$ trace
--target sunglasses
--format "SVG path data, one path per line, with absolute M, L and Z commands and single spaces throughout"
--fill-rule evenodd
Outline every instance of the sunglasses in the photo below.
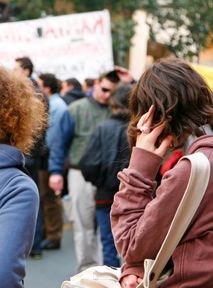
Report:
M 107 92 L 111 92 L 111 89 L 105 88 L 106 87 L 101 87 L 102 92 L 107 93 Z

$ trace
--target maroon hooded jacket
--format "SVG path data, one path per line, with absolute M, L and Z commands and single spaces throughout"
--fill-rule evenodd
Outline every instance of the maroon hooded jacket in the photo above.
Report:
M 190 173 L 190 162 L 187 160 L 182 160 L 172 169 L 165 174 L 159 187 L 156 192 L 156 198 L 152 200 L 152 193 L 155 188 L 156 184 L 154 180 L 163 158 L 140 148 L 133 148 L 132 154 L 129 167 L 118 174 L 121 183 L 119 192 L 116 193 L 111 212 L 112 229 L 117 249 L 124 258 L 126 263 L 122 266 L 122 277 L 126 275 L 131 274 L 143 277 L 143 263 L 145 258 L 154 259 L 155 258 L 166 235 L 172 220 L 186 188 Z M 213 136 L 202 136 L 197 139 L 189 148 L 186 154 L 191 154 L 199 151 L 204 153 L 210 161 L 211 171 L 209 184 L 203 199 L 186 232 L 172 256 L 174 268 L 173 274 L 169 278 L 160 288 L 186 288 L 191 287 L 213 288 Z

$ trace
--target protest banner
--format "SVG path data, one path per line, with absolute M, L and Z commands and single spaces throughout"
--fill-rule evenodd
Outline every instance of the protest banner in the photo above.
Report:
M 0 64 L 9 68 L 13 68 L 15 58 L 20 57 L 27 56 L 31 58 L 34 64 L 36 73 L 47 73 L 45 72 L 55 73 L 61 80 L 72 77 L 75 77 L 82 81 L 85 77 L 96 78 L 101 74 L 113 68 L 112 44 L 111 37 L 110 18 L 108 10 L 101 11 L 75 14 L 60 16 L 53 16 L 34 20 L 5 23 L 0 24 Z

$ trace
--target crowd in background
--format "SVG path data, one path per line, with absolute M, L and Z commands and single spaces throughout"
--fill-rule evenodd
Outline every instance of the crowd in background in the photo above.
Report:
M 65 193 L 70 195 L 72 208 L 68 219 L 73 222 L 74 244 L 78 267 L 77 271 L 83 270 L 87 267 L 99 264 L 103 264 L 120 267 L 120 260 L 114 245 L 110 222 L 110 210 L 115 192 L 118 190 L 119 183 L 116 175 L 119 170 L 128 166 L 129 152 L 127 137 L 127 125 L 130 116 L 128 106 L 128 99 L 135 81 L 127 69 L 119 67 L 102 75 L 97 79 L 87 79 L 81 84 L 75 77 L 60 81 L 54 74 L 48 73 L 39 74 L 37 78 L 33 78 L 33 63 L 27 56 L 15 60 L 15 71 L 26 76 L 33 84 L 35 90 L 45 103 L 48 113 L 48 126 L 43 138 L 36 146 L 30 156 L 26 155 L 26 166 L 32 177 L 38 186 L 40 195 L 40 206 L 34 242 L 30 256 L 37 259 L 42 258 L 42 250 L 60 249 L 63 230 L 63 216 L 62 197 Z

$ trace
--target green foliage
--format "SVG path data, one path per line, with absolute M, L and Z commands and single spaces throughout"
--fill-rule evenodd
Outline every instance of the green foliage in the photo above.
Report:
M 12 9 L 15 13 L 16 18 L 19 20 L 25 20 L 34 19 L 38 18 L 42 16 L 42 12 L 46 13 L 47 15 L 50 14 L 54 14 L 54 0 L 13 0 L 9 2 Z
M 208 44 L 209 37 L 213 32 L 213 19 L 212 15 L 213 7 L 213 0 L 170 0 L 164 1 L 152 0 L 148 0 L 143 3 L 142 7 L 148 12 L 149 16 L 147 21 L 150 27 L 151 37 L 152 39 L 156 39 L 161 29 L 168 35 L 170 40 L 167 44 L 170 50 L 177 55 L 182 57 L 189 58 L 199 55 L 200 50 Z
M 84 0 L 72 0 L 73 5 L 74 3 L 75 10 L 81 12 L 88 11 L 92 11 L 105 9 L 109 9 L 111 14 L 111 15 L 120 14 L 119 16 L 123 15 L 126 16 L 131 16 L 134 11 L 139 7 L 141 1 L 137 0 L 133 0 L 129 1 L 125 0 L 98 0 L 90 0 L 92 1 Z
M 133 31 L 135 24 L 135 23 L 131 18 L 124 21 L 119 19 L 120 20 L 114 20 L 112 24 L 112 30 L 113 48 L 113 52 L 116 65 L 117 64 L 124 67 L 128 65 L 128 57 L 127 59 L 129 49 L 131 44 L 131 39 L 133 35 Z

